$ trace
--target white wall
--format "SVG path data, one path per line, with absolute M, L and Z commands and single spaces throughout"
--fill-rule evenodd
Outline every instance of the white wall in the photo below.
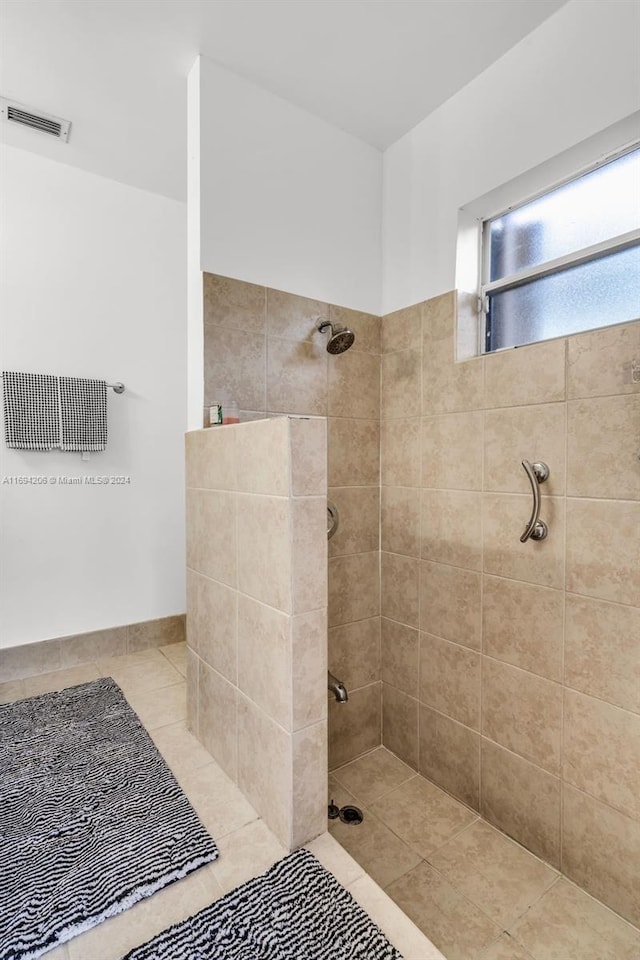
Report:
M 572 0 L 499 60 L 384 153 L 383 220 L 383 309 L 385 313 L 439 294 L 454 287 L 457 220 L 459 207 L 640 109 L 640 61 L 637 44 L 640 33 L 640 7 L 637 3 Z
M 382 155 L 378 150 L 311 114 L 245 80 L 205 58 L 200 58 L 201 218 L 201 269 L 365 311 L 378 311 L 380 301 Z
M 2 566 L 0 579 L 1 647 L 178 613 L 184 610 L 183 434 L 186 427 L 186 292 L 185 273 L 186 205 L 7 146 L 2 155 L 3 244 L 0 342 L 3 369 L 94 377 L 123 381 L 128 389 L 122 396 L 109 391 L 109 441 L 107 449 L 84 463 L 78 453 L 10 451 L 1 445 L 1 476 L 130 475 L 130 486 L 14 486 L 0 483 Z

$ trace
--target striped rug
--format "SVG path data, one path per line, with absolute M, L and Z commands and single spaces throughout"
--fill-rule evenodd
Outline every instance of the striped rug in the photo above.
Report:
M 247 882 L 189 919 L 168 929 L 145 944 L 128 953 L 124 960 L 266 960 L 402 960 L 401 956 L 345 888 L 306 850 L 299 850 L 274 865 L 263 875 Z
M 140 721 L 113 680 L 106 678 L 0 707 L 0 960 L 32 960 L 217 858 L 218 851 Z

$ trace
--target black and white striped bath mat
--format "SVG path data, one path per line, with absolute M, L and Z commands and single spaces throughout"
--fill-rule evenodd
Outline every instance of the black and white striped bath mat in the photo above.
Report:
M 247 882 L 189 919 L 168 929 L 145 944 L 128 953 L 125 960 L 402 960 L 401 956 L 344 887 L 306 850 L 299 850 L 274 865 L 263 875 Z
M 140 721 L 113 680 L 106 678 L 0 707 L 0 960 L 30 960 L 83 932 L 218 857 L 217 849 Z

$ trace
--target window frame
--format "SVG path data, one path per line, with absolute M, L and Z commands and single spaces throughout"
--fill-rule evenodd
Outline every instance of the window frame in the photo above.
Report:
M 532 281 L 640 244 L 640 229 L 631 231 L 493 281 L 488 281 L 490 244 L 486 239 L 490 223 L 494 220 L 624 155 L 640 148 L 640 111 L 618 123 L 459 209 L 456 268 L 456 288 L 458 304 L 458 321 L 456 355 L 458 361 L 516 348 L 511 346 L 487 351 L 487 325 L 490 294 L 514 288 Z M 530 343 L 548 342 L 547 338 Z

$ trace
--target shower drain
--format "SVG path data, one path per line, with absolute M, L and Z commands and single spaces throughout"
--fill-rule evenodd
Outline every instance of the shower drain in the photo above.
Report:
M 364 816 L 362 812 L 358 807 L 351 805 L 346 805 L 340 808 L 336 805 L 332 799 L 328 805 L 328 819 L 333 820 L 339 819 L 344 823 L 351 825 L 357 825 L 363 822 Z

